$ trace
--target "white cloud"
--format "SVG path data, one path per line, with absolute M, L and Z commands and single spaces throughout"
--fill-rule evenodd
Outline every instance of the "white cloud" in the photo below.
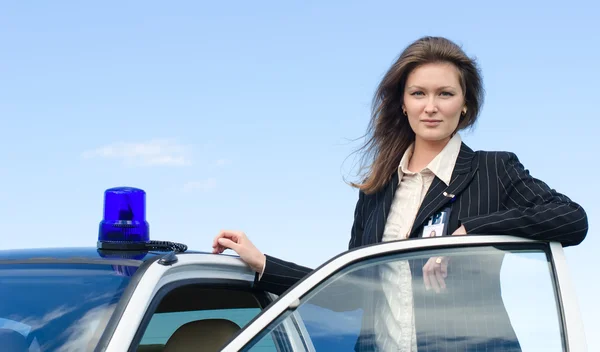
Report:
M 210 178 L 208 179 L 196 181 L 191 181 L 185 184 L 183 188 L 185 192 L 202 191 L 204 192 L 209 191 L 215 189 L 217 185 L 217 182 L 215 178 Z
M 43 317 L 39 318 L 33 317 L 25 317 L 21 319 L 14 319 L 19 321 L 22 323 L 31 326 L 31 330 L 35 330 L 39 329 L 43 327 L 54 320 L 60 318 L 69 313 L 77 309 L 79 307 L 69 307 L 66 305 L 62 305 L 47 313 Z
M 191 161 L 189 157 L 189 148 L 170 140 L 158 139 L 146 142 L 134 143 L 116 143 L 104 146 L 93 150 L 85 151 L 82 155 L 85 159 L 98 158 L 115 159 L 120 160 L 127 165 L 138 166 L 183 166 L 190 165 Z
M 116 306 L 115 304 L 112 305 L 96 307 L 92 309 L 66 329 L 66 330 L 61 336 L 68 336 L 65 340 L 64 338 L 65 343 L 56 349 L 61 352 L 72 352 L 85 350 L 89 342 L 93 337 L 100 323 L 104 317 L 113 312 Z

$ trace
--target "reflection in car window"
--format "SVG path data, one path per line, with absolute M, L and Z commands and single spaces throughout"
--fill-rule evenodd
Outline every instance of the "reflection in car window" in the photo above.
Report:
M 2 264 L 0 268 L 0 342 L 1 350 L 20 351 L 55 351 L 66 352 L 87 350 L 94 348 L 130 278 L 124 271 L 135 272 L 134 266 L 126 270 L 111 265 L 73 264 Z
M 303 321 L 308 332 L 304 338 L 310 340 L 317 351 L 353 351 L 357 346 L 361 350 L 456 351 L 563 351 L 563 342 L 553 277 L 546 253 L 542 250 L 513 250 L 490 247 L 475 247 L 390 255 L 357 263 L 331 277 L 302 298 L 297 312 Z M 447 273 L 433 278 L 425 274 L 423 268 L 429 263 L 447 262 Z M 272 324 L 244 350 L 255 351 L 254 344 L 292 316 L 287 313 Z M 444 290 L 427 289 L 425 282 L 434 278 L 440 287 L 443 280 Z

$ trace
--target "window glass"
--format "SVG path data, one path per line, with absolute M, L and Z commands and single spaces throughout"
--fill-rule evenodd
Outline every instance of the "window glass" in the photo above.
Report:
M 237 289 L 215 288 L 207 288 L 207 286 L 194 284 L 176 288 L 164 296 L 150 320 L 145 330 L 137 350 L 149 352 L 162 351 L 167 344 L 189 344 L 196 343 L 205 347 L 212 346 L 212 342 L 218 345 L 225 342 L 261 312 L 262 308 L 254 294 L 248 291 Z M 259 351 L 276 351 L 274 339 L 269 337 L 255 346 Z M 187 328 L 191 329 L 186 333 L 182 332 Z M 173 336 L 179 330 L 179 336 Z
M 311 341 L 317 351 L 352 351 L 357 344 L 367 350 L 373 350 L 373 345 L 383 350 L 442 351 L 563 351 L 563 341 L 554 282 L 547 254 L 542 250 L 516 250 L 488 247 L 450 249 L 391 255 L 356 263 L 335 274 L 303 297 L 296 312 L 306 327 L 305 339 Z M 255 351 L 253 343 L 257 343 L 292 316 L 287 313 L 272 324 L 245 349 Z
M 234 309 L 208 310 L 185 311 L 181 312 L 157 313 L 153 315 L 140 344 L 166 344 L 167 341 L 178 328 L 187 323 L 198 320 L 215 319 L 227 319 L 237 324 L 238 326 L 243 327 L 260 312 L 260 308 L 238 308 Z
M 93 264 L 1 264 L 0 269 L 0 342 L 0 350 L 15 351 L 77 351 L 91 349 L 95 347 L 125 289 L 129 283 L 131 275 L 138 268 Z

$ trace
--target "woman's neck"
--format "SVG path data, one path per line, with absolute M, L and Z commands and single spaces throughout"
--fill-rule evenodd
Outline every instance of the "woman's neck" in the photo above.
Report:
M 408 167 L 410 171 L 415 172 L 419 172 L 425 168 L 444 148 L 450 140 L 450 137 L 440 141 L 427 141 L 417 138 L 415 140 L 413 151 Z

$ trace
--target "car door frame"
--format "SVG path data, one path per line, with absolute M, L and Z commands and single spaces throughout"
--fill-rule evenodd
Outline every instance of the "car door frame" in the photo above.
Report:
M 382 256 L 428 250 L 471 247 L 489 245 L 511 245 L 520 246 L 524 248 L 542 245 L 546 246 L 549 256 L 555 286 L 559 317 L 566 351 L 588 351 L 581 316 L 575 291 L 570 277 L 569 270 L 563 248 L 560 243 L 536 241 L 518 237 L 501 235 L 487 236 L 469 235 L 471 236 L 450 236 L 379 243 L 350 250 L 335 257 L 325 263 L 297 283 L 285 293 L 266 310 L 258 315 L 238 333 L 234 339 L 222 349 L 222 352 L 229 352 L 240 351 L 274 321 L 288 310 L 294 311 L 300 304 L 300 299 L 314 288 L 334 274 L 348 266 L 358 262 Z
M 237 256 L 196 253 L 183 253 L 176 255 L 176 261 L 169 263 L 164 263 L 157 259 L 149 263 L 134 275 L 134 285 L 130 288 L 130 292 L 120 301 L 113 315 L 111 324 L 115 327 L 106 332 L 96 350 L 111 352 L 124 352 L 129 351 L 139 335 L 139 330 L 143 325 L 156 297 L 168 286 L 175 287 L 177 283 L 198 283 L 205 284 L 209 287 L 229 283 L 239 287 L 246 287 L 251 290 L 255 275 L 250 268 Z M 274 298 L 265 294 L 265 299 Z

